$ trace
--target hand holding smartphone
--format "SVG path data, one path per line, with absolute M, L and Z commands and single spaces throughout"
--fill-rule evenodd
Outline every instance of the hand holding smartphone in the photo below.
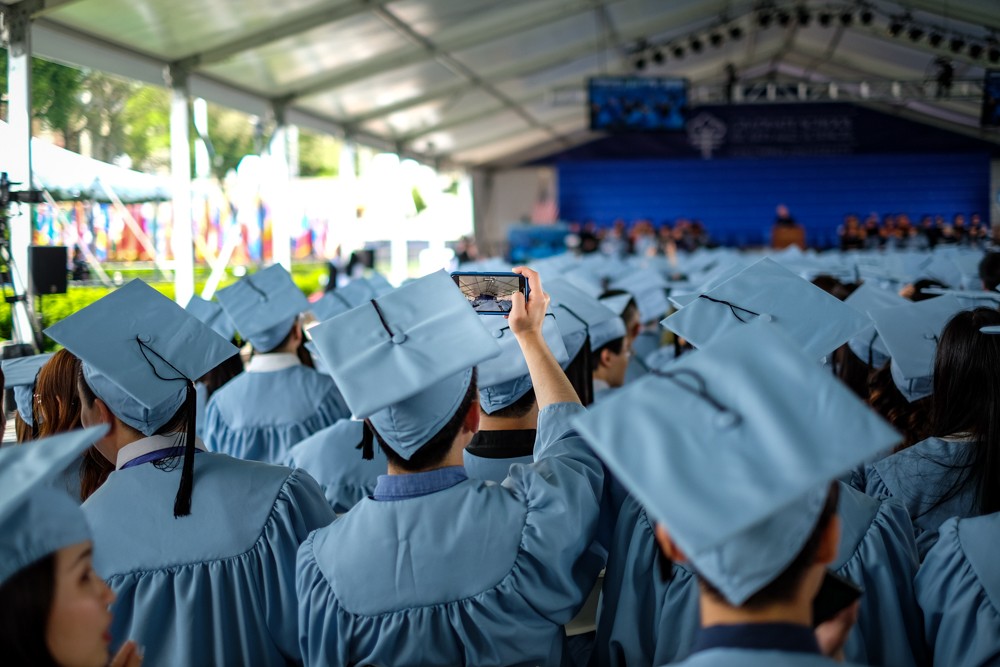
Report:
M 465 272 L 456 272 L 451 274 L 452 278 L 475 311 L 481 315 L 496 315 L 505 316 L 510 313 L 512 306 L 512 297 L 514 293 L 521 292 L 528 300 L 530 291 L 526 278 L 513 272 L 487 273 Z

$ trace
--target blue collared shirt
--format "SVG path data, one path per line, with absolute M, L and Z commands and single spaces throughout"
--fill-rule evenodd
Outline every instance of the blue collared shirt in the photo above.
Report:
M 431 494 L 451 487 L 468 479 L 464 466 L 450 466 L 424 472 L 393 475 L 379 475 L 372 498 L 378 501 L 403 500 Z
M 788 623 L 755 623 L 749 624 L 715 625 L 700 629 L 692 653 L 715 648 L 736 648 L 754 650 L 772 650 L 786 652 L 820 654 L 819 646 L 813 631 L 806 626 Z

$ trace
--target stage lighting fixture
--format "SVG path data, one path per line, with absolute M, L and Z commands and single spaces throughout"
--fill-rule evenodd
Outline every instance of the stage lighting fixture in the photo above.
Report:
M 984 47 L 980 44 L 973 43 L 969 45 L 968 52 L 969 56 L 974 59 L 978 59 L 982 56 L 984 51 Z
M 673 47 L 672 51 L 675 58 L 680 59 L 684 58 L 685 54 L 685 51 L 683 47 L 679 45 Z
M 647 63 L 646 62 L 645 56 L 640 54 L 635 60 L 634 63 L 635 69 L 640 71 L 645 69 Z
M 709 36 L 709 41 L 712 46 L 717 48 L 723 43 L 723 38 L 721 34 L 717 32 L 712 32 Z
M 663 53 L 660 49 L 653 50 L 652 59 L 653 62 L 658 65 L 662 65 L 665 60 L 665 57 Z
M 894 37 L 898 37 L 902 33 L 904 26 L 902 22 L 898 19 L 893 18 L 890 22 L 888 27 L 888 31 L 890 35 Z
M 809 25 L 810 20 L 811 16 L 808 10 L 804 7 L 800 6 L 797 10 L 797 21 L 799 25 L 804 27 Z
M 953 37 L 950 41 L 949 45 L 950 49 L 953 53 L 959 53 L 963 49 L 965 45 L 965 41 L 960 37 Z
M 777 20 L 778 24 L 782 27 L 787 27 L 791 21 L 791 16 L 787 11 L 781 10 L 777 15 Z
M 942 44 L 943 40 L 943 36 L 936 32 L 932 32 L 928 38 L 928 43 L 933 47 L 937 48 Z
M 826 27 L 830 25 L 832 19 L 832 15 L 827 11 L 823 11 L 818 15 L 818 20 L 821 26 Z
M 1000 62 L 1000 47 L 994 45 L 989 48 L 988 53 L 988 58 L 991 63 L 996 63 Z
M 920 27 L 916 26 L 911 26 L 908 32 L 908 35 L 911 41 L 917 42 L 923 37 L 924 31 Z
M 772 17 L 771 13 L 768 11 L 761 11 L 758 15 L 757 19 L 759 27 L 765 28 L 769 27 Z
M 840 16 L 840 21 L 842 25 L 847 26 L 851 25 L 853 21 L 853 14 L 849 11 L 843 11 Z
M 861 12 L 860 17 L 861 23 L 866 26 L 871 24 L 874 18 L 873 12 L 869 9 L 866 8 Z
M 742 38 L 743 32 L 741 28 L 737 25 L 734 25 L 729 28 L 729 34 L 730 38 L 734 40 L 738 40 Z
M 690 47 L 693 53 L 700 53 L 702 49 L 702 42 L 697 37 L 693 37 L 690 42 Z

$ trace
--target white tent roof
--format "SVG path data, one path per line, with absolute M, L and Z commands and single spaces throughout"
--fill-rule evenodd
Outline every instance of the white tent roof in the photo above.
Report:
M 987 60 L 948 52 L 948 37 L 953 31 L 986 42 L 991 30 L 1000 32 L 999 0 L 870 0 L 866 2 L 722 0 L 281 0 L 24 0 L 37 3 L 34 45 L 37 54 L 162 85 L 166 65 L 190 68 L 193 94 L 252 113 L 265 114 L 272 103 L 285 104 L 288 121 L 423 158 L 469 165 L 510 164 L 529 156 L 591 140 L 582 95 L 588 75 L 633 72 L 631 54 L 639 41 L 685 43 L 724 21 L 741 26 L 746 36 L 677 60 L 668 53 L 664 64 L 647 66 L 646 73 L 688 77 L 693 85 L 723 82 L 725 63 L 733 62 L 744 79 L 861 81 L 867 79 L 922 80 L 932 76 L 931 61 L 939 54 L 954 58 L 958 79 L 981 79 Z M 996 135 L 978 130 L 979 102 L 969 99 L 877 101 L 870 104 L 996 142 Z M 924 25 L 939 27 L 947 38 L 939 48 L 887 34 L 892 17 L 906 14 Z M 792 8 L 804 4 L 814 12 L 810 25 L 760 28 L 755 11 L 764 4 Z M 847 28 L 835 18 L 829 27 L 818 26 L 814 15 L 822 8 L 859 8 L 863 4 L 873 9 L 874 21 L 866 26 L 856 19 Z M 553 102 L 569 93 L 571 104 Z

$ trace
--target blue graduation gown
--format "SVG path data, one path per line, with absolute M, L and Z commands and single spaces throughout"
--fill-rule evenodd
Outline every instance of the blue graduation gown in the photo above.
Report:
M 333 380 L 306 366 L 296 365 L 280 370 L 265 372 L 244 372 L 216 391 L 209 400 L 205 422 L 206 444 L 209 450 L 223 453 L 239 458 L 280 464 L 286 461 L 290 448 L 310 435 L 351 415 Z
M 602 466 L 581 438 L 569 433 L 568 419 L 584 410 L 574 403 L 548 406 L 540 412 L 534 464 L 513 466 L 502 484 L 470 479 L 427 495 L 396 501 L 363 500 L 333 524 L 312 534 L 299 550 L 296 580 L 300 602 L 300 642 L 305 665 L 478 665 L 561 665 L 565 640 L 563 626 L 578 611 L 594 583 L 600 566 L 585 554 L 596 529 L 603 478 Z
M 328 502 L 337 514 L 346 512 L 360 500 L 373 492 L 379 475 L 387 473 L 387 459 L 378 444 L 374 443 L 374 460 L 365 460 L 357 446 L 362 440 L 364 428 L 363 422 L 343 419 L 330 426 L 308 437 L 291 448 L 286 464 L 290 467 L 304 469 L 318 482 Z
M 976 515 L 974 489 L 969 486 L 943 502 L 938 502 L 948 494 L 952 483 L 962 472 L 960 467 L 965 461 L 965 450 L 971 444 L 967 441 L 948 441 L 932 437 L 867 466 L 864 473 L 865 492 L 878 499 L 895 497 L 905 506 L 913 522 L 919 554 L 922 560 L 937 539 L 937 530 L 944 521 L 955 516 L 964 518 Z
M 315 482 L 304 472 L 205 452 L 196 454 L 191 516 L 174 518 L 173 507 L 182 467 L 164 471 L 149 463 L 113 472 L 104 485 L 82 506 L 94 536 L 94 567 L 116 593 L 111 631 L 114 647 L 131 638 L 144 647 L 148 664 L 194 667 L 226 665 L 283 665 L 300 661 L 294 576 L 296 551 L 309 532 L 330 523 L 335 517 Z
M 834 667 L 852 667 L 852 663 L 842 663 L 823 656 L 805 653 L 741 649 L 725 648 L 717 648 L 699 652 L 684 660 L 675 664 L 679 667 Z
M 1000 513 L 969 519 L 950 519 L 941 525 L 939 541 L 927 555 L 915 581 L 917 600 L 923 612 L 927 641 L 932 650 L 934 664 L 952 667 L 975 667 L 1000 664 L 1000 569 L 997 557 L 997 546 L 1000 542 Z
M 689 654 L 700 622 L 697 579 L 685 564 L 673 564 L 673 578 L 665 584 L 659 574 L 653 525 L 637 501 L 629 496 L 622 504 L 605 575 L 602 605 L 598 618 L 597 665 L 648 665 L 668 663 Z M 846 659 L 862 663 L 906 666 L 922 664 L 923 644 L 920 619 L 911 583 L 919 564 L 910 521 L 903 507 L 895 501 L 877 502 L 845 484 L 840 484 L 841 545 L 832 569 L 865 588 L 858 621 L 845 646 Z
M 533 456 L 524 456 L 508 458 L 487 458 L 463 451 L 464 466 L 469 478 L 500 483 L 507 478 L 512 464 L 529 464 L 533 462 Z

